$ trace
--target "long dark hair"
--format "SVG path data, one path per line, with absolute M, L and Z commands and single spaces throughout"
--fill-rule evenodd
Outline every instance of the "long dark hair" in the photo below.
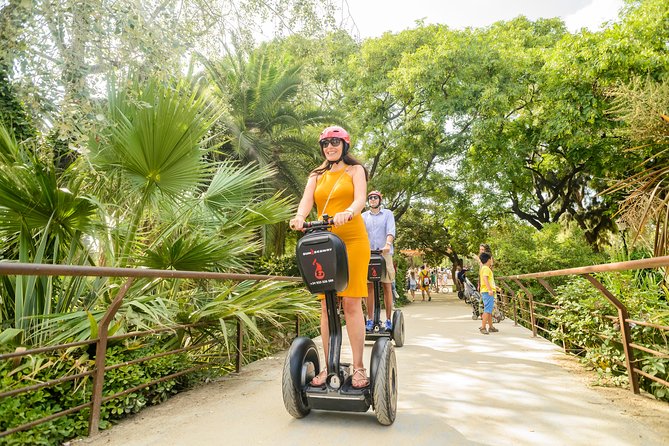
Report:
M 327 171 L 331 170 L 332 166 L 339 161 L 331 162 L 326 159 L 320 166 L 312 171 L 310 175 L 321 175 Z M 345 164 L 350 165 L 358 165 L 362 166 L 365 173 L 366 180 L 368 180 L 368 172 L 364 165 L 358 160 L 347 152 L 342 158 Z

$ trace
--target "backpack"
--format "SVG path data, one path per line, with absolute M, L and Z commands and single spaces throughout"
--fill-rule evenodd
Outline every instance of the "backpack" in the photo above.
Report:
M 430 278 L 426 276 L 426 277 L 423 278 L 423 284 L 424 286 L 428 286 L 430 283 Z

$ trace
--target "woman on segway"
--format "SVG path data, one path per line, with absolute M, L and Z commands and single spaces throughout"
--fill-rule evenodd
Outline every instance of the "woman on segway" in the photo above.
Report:
M 302 230 L 305 220 L 311 211 L 315 202 L 319 220 L 325 214 L 333 216 L 334 226 L 331 230 L 345 242 L 348 258 L 349 281 L 347 288 L 338 294 L 342 300 L 347 329 L 353 357 L 352 387 L 361 388 L 370 385 L 363 363 L 363 355 L 365 332 L 365 323 L 362 308 L 362 298 L 367 297 L 367 269 L 370 259 L 370 246 L 364 222 L 360 214 L 366 203 L 367 172 L 360 162 L 349 154 L 350 136 L 346 130 L 338 126 L 325 128 L 320 135 L 319 142 L 325 161 L 310 174 L 295 217 L 290 220 L 290 229 Z M 321 333 L 326 359 L 328 356 L 328 321 L 325 301 L 321 295 Z M 310 383 L 315 386 L 324 385 L 328 372 L 324 368 Z

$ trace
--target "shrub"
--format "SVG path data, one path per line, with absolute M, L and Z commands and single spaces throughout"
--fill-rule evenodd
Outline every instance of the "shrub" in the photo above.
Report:
M 253 274 L 259 274 L 298 277 L 300 276 L 299 270 L 294 255 L 290 255 L 278 256 L 272 255 L 267 257 L 259 257 L 253 266 Z
M 92 375 L 78 380 L 67 382 L 6 398 L 0 399 L 0 432 L 91 401 Z M 83 349 L 75 349 L 59 356 L 39 354 L 24 358 L 17 367 L 9 361 L 0 362 L 0 388 L 8 390 L 87 371 L 93 368 L 94 362 Z M 114 394 L 185 369 L 193 364 L 188 355 L 181 353 L 111 370 L 105 373 L 103 396 Z M 1 445 L 59 445 L 65 440 L 87 434 L 89 410 L 85 409 L 39 425 L 29 430 L 16 433 L 0 439 Z M 138 412 L 143 406 L 158 404 L 189 384 L 188 377 L 178 378 L 158 383 L 103 403 L 101 410 L 100 427 L 104 429 L 110 426 L 112 421 L 119 420 L 128 414 Z M 151 344 L 119 344 L 108 348 L 108 364 L 120 363 L 162 352 L 155 339 Z
M 613 305 L 583 278 L 574 278 L 556 289 L 557 294 L 556 298 L 559 308 L 551 311 L 552 327 L 551 335 L 554 342 L 564 341 L 568 348 L 577 347 L 584 362 L 598 372 L 602 380 L 619 386 L 629 385 L 619 324 L 605 317 L 610 316 L 618 317 L 617 311 Z M 617 274 L 602 275 L 598 278 L 611 293 L 619 299 L 628 310 L 630 319 L 665 325 L 669 325 L 669 310 L 665 293 L 657 280 L 662 280 L 651 271 L 630 271 Z M 669 351 L 666 332 L 653 328 L 631 323 L 630 328 L 632 342 L 665 353 L 665 357 L 658 357 L 634 348 L 636 367 L 651 375 L 656 376 L 664 380 L 669 380 L 669 360 L 666 355 Z M 669 401 L 669 389 L 641 375 L 639 386 L 659 399 Z

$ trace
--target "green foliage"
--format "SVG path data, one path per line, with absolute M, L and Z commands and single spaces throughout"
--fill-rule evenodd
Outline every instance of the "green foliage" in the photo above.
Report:
M 301 277 L 297 265 L 296 260 L 294 255 L 277 256 L 272 255 L 267 257 L 259 257 L 254 265 L 253 270 L 254 274 L 278 275 L 282 276 Z
M 92 378 L 90 376 L 0 400 L 0 432 L 90 401 L 92 388 Z M 1 389 L 9 390 L 90 370 L 95 363 L 84 351 L 75 349 L 59 356 L 33 355 L 14 364 L 10 361 L 3 361 L 0 365 Z M 102 395 L 111 395 L 187 368 L 195 360 L 184 353 L 155 359 L 142 363 L 110 370 L 105 373 L 105 384 Z M 0 440 L 2 445 L 60 445 L 63 441 L 87 434 L 89 410 L 85 409 L 78 412 L 47 422 L 29 430 L 13 434 Z M 100 425 L 103 429 L 111 426 L 111 422 L 138 411 L 144 406 L 158 404 L 188 384 L 188 378 L 181 377 L 152 385 L 102 404 Z M 154 342 L 150 345 L 129 343 L 109 347 L 107 359 L 109 364 L 115 364 L 162 352 L 161 342 Z
M 406 304 L 410 301 L 407 295 L 408 290 L 406 285 L 409 266 L 409 260 L 404 256 L 400 254 L 396 247 L 393 257 L 395 263 L 396 271 L 395 280 L 396 290 L 399 296 L 396 300 L 396 305 L 401 306 Z
M 491 230 L 487 242 L 491 247 L 494 255 L 497 274 L 502 275 L 511 275 L 554 270 L 604 263 L 607 259 L 604 255 L 593 252 L 592 248 L 586 241 L 582 230 L 574 225 L 564 226 L 556 223 L 545 225 L 540 232 L 526 224 L 518 223 L 512 219 L 508 219 Z
M 10 129 L 18 140 L 22 141 L 35 136 L 36 131 L 30 117 L 26 111 L 24 106 L 19 100 L 14 89 L 9 81 L 5 67 L 0 62 L 0 126 L 5 126 Z

